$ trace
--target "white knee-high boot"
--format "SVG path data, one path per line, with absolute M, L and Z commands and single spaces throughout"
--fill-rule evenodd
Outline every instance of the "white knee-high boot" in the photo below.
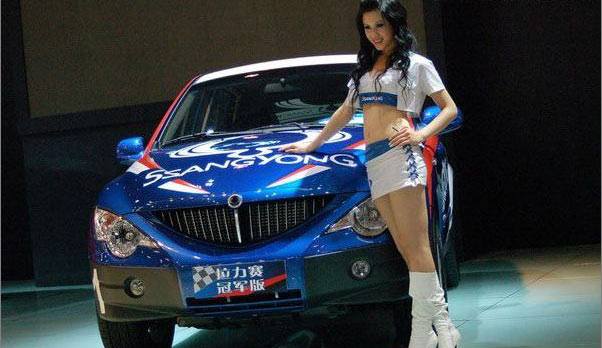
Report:
M 444 292 L 440 285 L 436 271 L 431 274 L 432 283 L 435 289 L 433 297 L 429 300 L 434 309 L 433 323 L 437 332 L 438 340 L 438 348 L 455 348 L 459 346 L 461 335 L 452 322 L 449 317 L 448 308 L 444 295 Z
M 433 285 L 430 273 L 418 272 L 409 272 L 410 281 L 409 282 L 409 294 L 412 298 L 412 321 L 411 325 L 412 329 L 410 339 L 409 348 L 435 348 L 438 342 L 437 337 L 432 328 L 433 322 L 432 320 L 435 313 L 435 309 L 430 300 L 434 295 L 435 289 Z

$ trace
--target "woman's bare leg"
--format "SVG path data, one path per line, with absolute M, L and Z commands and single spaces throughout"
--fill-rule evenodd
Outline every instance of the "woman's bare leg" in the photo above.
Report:
M 391 206 L 388 194 L 386 194 L 374 200 L 374 202 L 381 216 L 385 222 L 393 239 L 398 250 L 406 262 L 407 263 L 404 253 L 403 241 L 398 238 L 397 228 L 395 223 L 394 212 Z
M 419 272 L 434 272 L 435 268 L 428 237 L 428 219 L 424 186 L 420 185 L 416 187 L 408 187 L 394 191 L 387 195 L 393 214 L 395 236 L 393 238 L 400 241 L 399 243 L 403 248 L 402 252 L 410 271 Z

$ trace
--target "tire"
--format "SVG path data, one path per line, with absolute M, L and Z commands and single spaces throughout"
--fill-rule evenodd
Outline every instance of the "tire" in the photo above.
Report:
M 448 189 L 449 199 L 451 206 L 449 221 L 448 222 L 451 226 L 448 232 L 445 249 L 446 251 L 443 262 L 443 271 L 446 282 L 446 286 L 449 288 L 453 288 L 458 286 L 460 281 L 460 274 L 457 254 L 457 247 L 460 246 L 461 240 L 458 235 L 459 229 L 457 228 L 458 224 L 458 219 L 455 215 L 455 206 L 453 202 L 457 202 L 457 192 L 454 188 L 454 182 L 453 170 L 446 160 L 446 165 L 448 168 Z
M 125 322 L 115 322 L 104 320 L 97 313 L 97 318 L 100 335 L 105 348 L 168 348 L 172 346 L 175 328 L 175 319 L 165 319 L 145 321 Z
M 456 231 L 452 225 L 452 230 L 449 232 L 447 244 L 447 252 L 444 258 L 443 267 L 446 284 L 448 288 L 453 288 L 458 286 L 460 281 L 460 274 L 459 267 L 457 259 L 456 244 Z

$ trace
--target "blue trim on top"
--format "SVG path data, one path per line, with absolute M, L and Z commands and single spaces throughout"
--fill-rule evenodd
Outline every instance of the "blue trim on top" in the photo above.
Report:
M 375 103 L 386 104 L 386 105 L 397 106 L 397 95 L 389 93 L 381 92 L 372 92 L 368 93 L 359 93 L 360 101 L 360 105 Z
M 385 153 L 391 149 L 393 148 L 389 145 L 389 141 L 388 139 L 384 139 L 379 141 L 378 141 L 366 145 L 366 150 L 365 154 L 366 158 L 366 162 L 377 157 Z

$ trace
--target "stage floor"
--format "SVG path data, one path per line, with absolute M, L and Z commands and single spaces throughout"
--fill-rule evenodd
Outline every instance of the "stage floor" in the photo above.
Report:
M 601 289 L 600 276 L 600 244 L 540 249 L 527 249 L 493 253 L 462 263 L 460 286 L 449 291 L 450 314 L 463 336 L 461 348 L 487 348 L 530 347 L 597 348 L 601 347 L 600 308 Z M 36 288 L 32 282 L 2 282 L 1 287 L 1 346 L 7 348 L 31 348 L 102 347 L 97 327 L 91 286 L 79 286 L 48 288 Z M 211 347 L 270 348 L 285 346 L 279 344 L 296 332 L 286 328 L 253 330 L 247 329 L 212 331 L 176 327 L 175 348 Z M 373 326 L 365 331 L 357 329 L 324 338 L 324 347 L 387 347 L 392 341 L 392 331 L 386 327 L 375 330 Z M 322 340 L 319 336 L 313 340 Z

